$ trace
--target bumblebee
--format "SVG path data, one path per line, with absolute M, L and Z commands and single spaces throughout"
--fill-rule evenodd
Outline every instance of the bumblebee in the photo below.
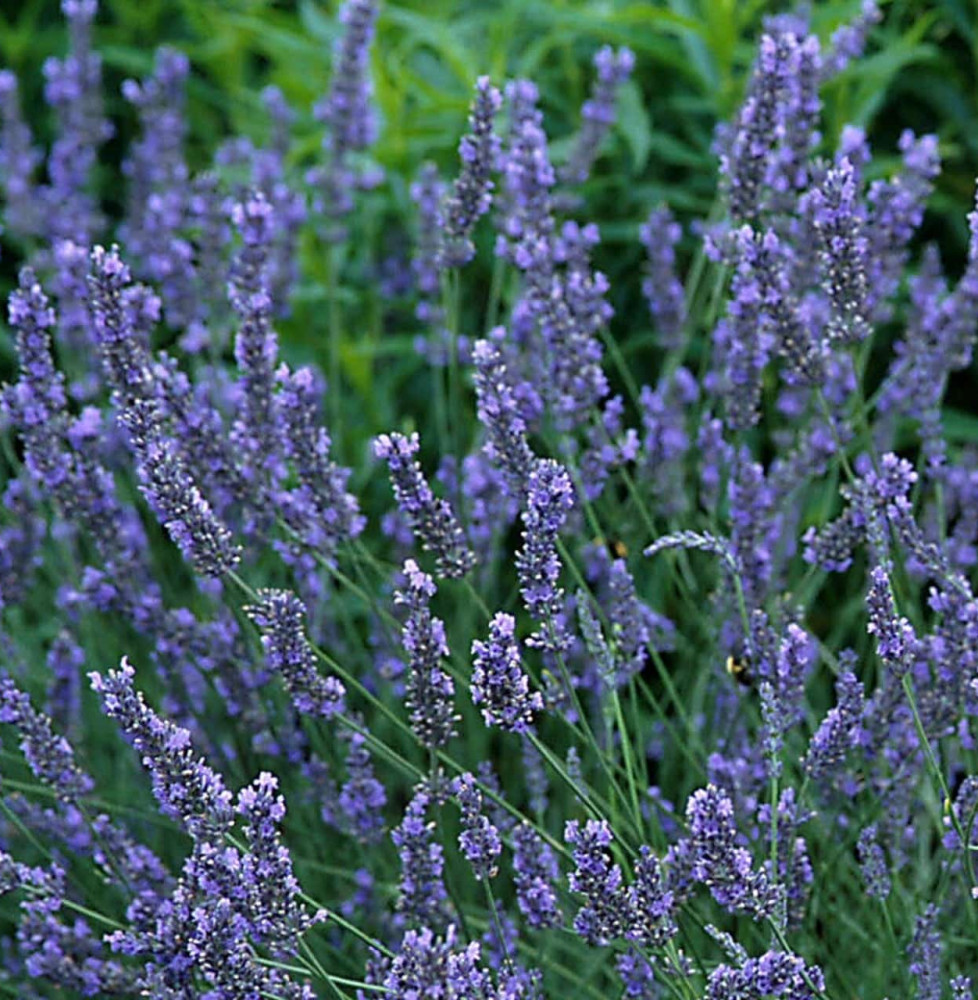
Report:
M 736 682 L 742 686 L 749 688 L 753 686 L 753 676 L 751 672 L 751 665 L 749 659 L 745 657 L 728 656 L 726 663 L 726 671 Z
M 622 559 L 627 558 L 628 550 L 624 542 L 616 538 L 607 538 L 600 536 L 594 539 L 594 543 L 598 545 L 603 545 L 613 559 Z

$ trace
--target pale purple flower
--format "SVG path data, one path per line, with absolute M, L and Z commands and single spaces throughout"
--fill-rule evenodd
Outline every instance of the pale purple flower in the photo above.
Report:
M 421 571 L 414 560 L 407 559 L 403 568 L 406 584 L 403 590 L 395 591 L 395 603 L 406 608 L 408 616 L 402 630 L 402 642 L 408 655 L 407 703 L 413 729 L 424 746 L 432 749 L 443 746 L 455 735 L 459 719 L 454 706 L 454 682 L 441 666 L 449 653 L 443 621 L 431 614 L 430 603 L 436 589 L 431 577 Z
M 568 158 L 560 172 L 560 179 L 568 183 L 581 184 L 587 180 L 592 166 L 598 155 L 601 144 L 614 122 L 615 112 L 615 100 L 619 89 L 628 80 L 634 67 L 635 57 L 632 51 L 624 46 L 617 50 L 604 45 L 594 56 L 593 62 L 596 73 L 589 96 L 581 110 L 582 124 L 576 136 Z
M 540 459 L 535 464 L 530 474 L 525 508 L 522 515 L 524 544 L 516 556 L 516 565 L 522 597 L 529 613 L 542 624 L 540 630 L 527 640 L 530 645 L 554 651 L 566 649 L 570 641 L 561 623 L 563 592 L 557 582 L 562 568 L 556 546 L 559 533 L 575 503 L 573 486 L 566 470 L 554 460 Z
M 461 810 L 462 831 L 459 835 L 459 847 L 471 866 L 477 880 L 492 879 L 498 874 L 498 859 L 502 849 L 502 843 L 497 829 L 483 810 L 483 796 L 472 773 L 463 773 L 452 782 L 452 789 Z
M 574 930 L 590 945 L 606 945 L 615 939 L 624 936 L 631 926 L 629 903 L 620 867 L 612 861 L 610 850 L 613 836 L 607 821 L 589 820 L 582 826 L 577 820 L 566 823 L 564 839 L 571 846 L 575 869 L 568 877 L 570 890 L 583 896 L 584 901 L 573 921 Z
M 473 702 L 481 708 L 486 724 L 499 726 L 503 730 L 522 733 L 527 731 L 532 722 L 534 713 L 543 709 L 543 700 L 538 692 L 530 692 L 529 679 L 523 671 L 518 641 L 515 635 L 515 619 L 510 615 L 500 612 L 489 623 L 489 639 L 485 641 L 475 640 L 472 644 L 473 666 L 471 684 Z
M 494 130 L 495 117 L 502 105 L 502 96 L 486 76 L 477 79 L 476 94 L 469 118 L 470 133 L 461 140 L 459 151 L 462 167 L 450 193 L 441 207 L 441 216 L 443 240 L 438 257 L 441 268 L 460 267 L 469 262 L 475 254 L 472 232 L 476 223 L 491 207 L 493 186 L 491 174 L 497 167 L 500 149 L 499 139 Z
M 345 690 L 341 681 L 334 676 L 322 676 L 316 667 L 313 650 L 304 632 L 305 606 L 292 592 L 281 590 L 267 589 L 258 591 L 259 604 L 244 609 L 261 631 L 266 662 L 270 670 L 280 675 L 297 709 L 306 714 L 329 718 L 345 711 Z
M 450 504 L 446 500 L 435 497 L 416 457 L 420 447 L 418 435 L 414 433 L 409 437 L 396 433 L 379 435 L 374 442 L 374 454 L 387 462 L 394 494 L 400 509 L 410 524 L 423 549 L 434 553 L 439 574 L 448 578 L 463 577 L 475 565 L 475 556 L 467 547 L 461 527 Z
M 194 753 L 189 732 L 162 718 L 146 704 L 141 693 L 134 688 L 134 670 L 124 658 L 119 668 L 104 675 L 94 672 L 89 675 L 92 687 L 100 697 L 105 714 L 116 721 L 152 776 L 154 792 L 165 814 L 179 821 L 194 838 L 213 841 L 231 830 L 233 822 L 232 797 L 219 775 Z

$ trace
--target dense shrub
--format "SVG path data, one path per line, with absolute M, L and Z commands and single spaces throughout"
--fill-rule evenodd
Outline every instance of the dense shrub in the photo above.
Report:
M 354 0 L 342 5 L 316 151 L 281 90 L 264 90 L 265 139 L 230 136 L 201 170 L 188 159 L 190 60 L 162 47 L 149 75 L 121 86 L 138 126 L 115 178 L 104 155 L 118 124 L 104 112 L 102 62 L 91 41 L 96 0 L 63 0 L 71 49 L 43 67 L 54 137 L 46 147 L 28 125 L 15 73 L 0 72 L 0 163 L 5 251 L 19 271 L 6 322 L 17 365 L 2 393 L 4 501 L 0 522 L 1 923 L 5 990 L 15 996 L 523 998 L 567 995 L 696 998 L 970 997 L 978 921 L 975 719 L 978 709 L 978 461 L 970 415 L 947 405 L 949 391 L 967 395 L 978 321 L 978 211 L 961 274 L 946 277 L 938 249 L 916 240 L 941 167 L 937 137 L 906 131 L 878 158 L 856 124 L 821 136 L 822 95 L 861 59 L 882 17 L 873 1 L 821 39 L 802 13 L 767 17 L 738 111 L 715 131 L 719 184 L 713 208 L 683 227 L 712 181 L 693 176 L 682 205 L 651 204 L 626 227 L 632 266 L 617 266 L 590 214 L 622 148 L 610 139 L 617 112 L 637 99 L 643 57 L 624 46 L 598 48 L 577 128 L 550 147 L 540 90 L 530 79 L 477 78 L 453 175 L 425 162 L 407 193 L 373 153 L 381 127 L 371 84 L 378 5 Z

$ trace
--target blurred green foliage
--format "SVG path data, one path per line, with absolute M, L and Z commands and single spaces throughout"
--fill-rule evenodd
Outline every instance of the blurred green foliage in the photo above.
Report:
M 729 117 L 740 98 L 764 17 L 788 6 L 759 0 L 661 0 L 655 4 L 616 0 L 469 0 L 391 0 L 383 5 L 372 72 L 383 126 L 375 156 L 398 179 L 411 177 L 421 160 L 431 157 L 450 170 L 476 75 L 487 73 L 497 80 L 529 75 L 539 84 L 556 155 L 561 151 L 560 138 L 572 132 L 590 81 L 589 59 L 601 44 L 628 44 L 638 55 L 638 69 L 622 100 L 615 138 L 628 155 L 605 160 L 615 168 L 597 171 L 593 183 L 621 219 L 635 219 L 634 210 L 665 196 L 679 211 L 702 212 L 708 205 L 716 173 L 709 149 L 715 123 Z M 328 84 L 331 47 L 337 32 L 334 4 L 305 0 L 289 3 L 264 0 L 103 0 L 95 40 L 104 58 L 112 111 L 125 125 L 129 120 L 116 86 L 124 77 L 148 72 L 157 44 L 174 44 L 186 51 L 196 68 L 190 94 L 191 162 L 203 165 L 219 138 L 260 131 L 264 120 L 257 93 L 267 82 L 277 84 L 301 114 L 299 155 L 315 156 L 319 137 L 309 110 Z M 975 70 L 978 53 L 978 14 L 969 0 L 894 0 L 865 57 L 833 83 L 825 97 L 828 139 L 848 122 L 867 126 L 879 149 L 891 148 L 902 127 L 938 131 L 946 161 L 936 211 L 957 213 L 969 201 L 978 157 L 978 97 Z M 65 40 L 57 0 L 27 0 L 0 10 L 0 60 L 22 76 L 27 108 L 41 108 L 42 60 L 63 50 Z M 858 10 L 860 0 L 822 0 L 811 8 L 813 27 L 823 39 Z M 391 183 L 390 197 L 404 197 L 404 184 Z M 43 131 L 43 112 L 33 123 Z

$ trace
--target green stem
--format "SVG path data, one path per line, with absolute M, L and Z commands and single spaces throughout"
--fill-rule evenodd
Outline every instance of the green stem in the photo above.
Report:
M 334 440 L 338 442 L 342 440 L 342 416 L 341 357 L 343 333 L 342 328 L 342 312 L 338 297 L 338 281 L 341 262 L 341 248 L 334 243 L 327 248 L 326 265 L 326 289 L 328 320 L 329 351 L 328 355 L 329 373 L 329 387 L 330 430 Z

